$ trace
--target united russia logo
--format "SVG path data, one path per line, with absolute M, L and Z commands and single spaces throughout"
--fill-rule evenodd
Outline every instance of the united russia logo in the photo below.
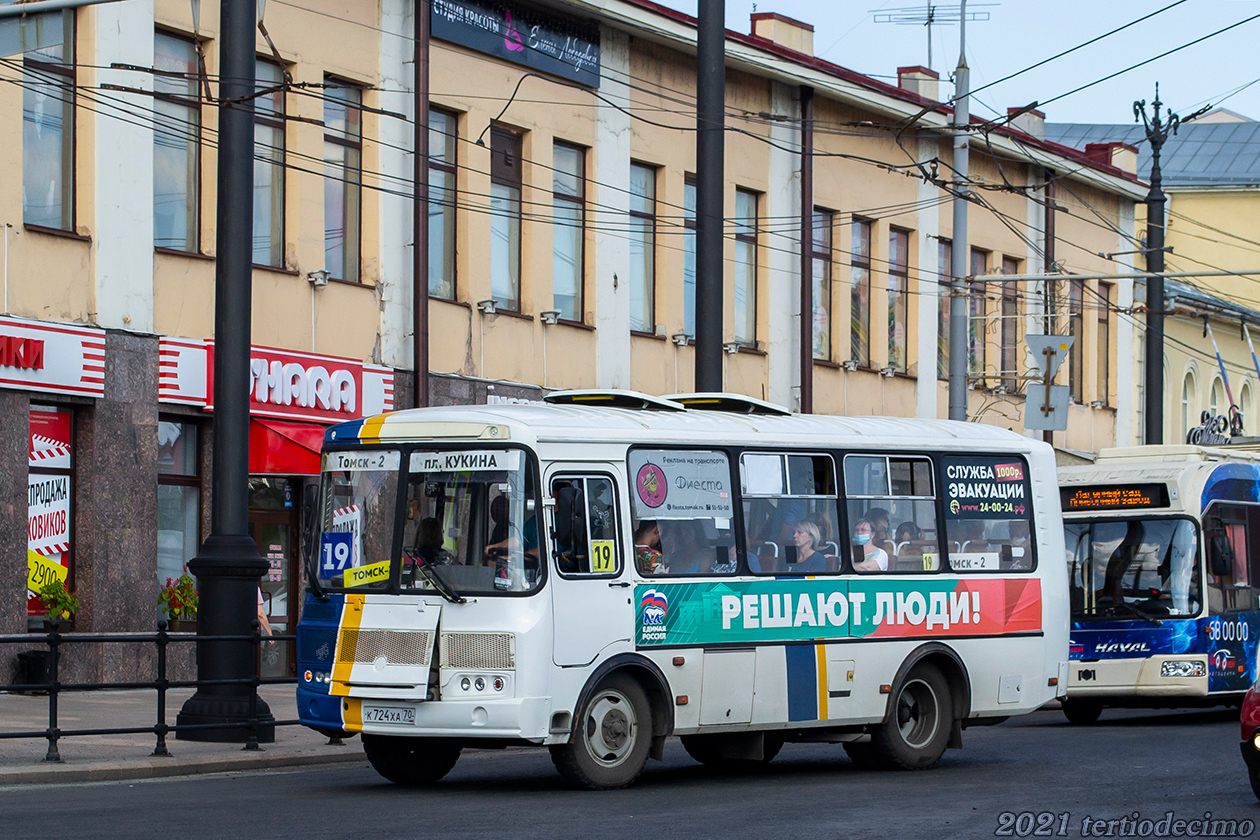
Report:
M 668 612 L 668 598 L 664 592 L 656 589 L 650 589 L 643 593 L 640 604 L 642 612 L 642 624 L 646 626 L 663 626 Z

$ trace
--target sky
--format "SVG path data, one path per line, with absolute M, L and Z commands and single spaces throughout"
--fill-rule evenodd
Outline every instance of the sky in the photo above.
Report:
M 1217 105 L 1260 120 L 1260 62 L 1254 61 L 1256 43 L 1260 40 L 1260 0 L 1147 0 L 993 0 L 968 4 L 968 12 L 987 13 L 989 19 L 967 23 L 967 61 L 971 69 L 972 115 L 986 117 L 1036 101 L 1042 102 L 1253 16 L 1257 19 L 1042 107 L 1049 122 L 1132 123 L 1134 100 L 1152 100 L 1159 81 L 1161 99 L 1175 112 L 1185 116 L 1205 104 Z M 929 64 L 927 27 L 875 22 L 877 14 L 915 7 L 911 0 L 729 0 L 725 1 L 727 29 L 748 33 L 751 11 L 776 12 L 814 25 L 814 55 L 842 66 L 895 83 L 896 67 Z M 941 99 L 952 97 L 952 73 L 958 62 L 959 25 L 932 27 L 932 68 L 942 76 Z M 1168 10 L 1069 55 L 982 91 L 980 87 L 1170 5 Z M 697 0 L 657 0 L 667 6 L 695 16 Z

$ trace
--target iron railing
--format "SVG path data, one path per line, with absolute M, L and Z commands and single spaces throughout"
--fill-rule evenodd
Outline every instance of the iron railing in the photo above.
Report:
M 48 740 L 47 761 L 61 762 L 58 741 L 63 737 L 132 734 L 152 734 L 157 737 L 153 756 L 170 756 L 165 740 L 169 733 L 196 730 L 247 728 L 246 750 L 259 750 L 258 731 L 260 727 L 299 725 L 299 720 L 259 720 L 257 687 L 275 684 L 296 684 L 296 677 L 263 678 L 259 674 L 261 642 L 287 642 L 297 639 L 294 634 L 263 635 L 258 620 L 253 621 L 253 633 L 246 635 L 222 635 L 172 634 L 167 631 L 167 621 L 160 621 L 154 634 L 76 633 L 68 636 L 59 631 L 60 621 L 51 620 L 46 633 L 0 636 L 0 645 L 22 645 L 43 644 L 48 648 L 46 681 L 0 685 L 0 691 L 46 691 L 48 699 L 48 727 L 43 730 L 0 732 L 0 739 L 43 738 Z M 58 724 L 58 699 L 61 693 L 153 688 L 156 692 L 156 723 L 152 726 L 61 730 Z M 156 679 L 149 681 L 125 681 L 94 683 L 64 683 L 59 680 L 58 669 L 62 646 L 69 644 L 112 644 L 152 644 L 156 646 Z M 253 653 L 253 677 L 232 679 L 172 680 L 167 678 L 167 649 L 169 645 L 211 640 L 218 642 L 251 642 Z M 176 688 L 198 688 L 217 685 L 247 685 L 251 687 L 248 718 L 237 722 L 172 725 L 166 723 L 167 691 Z

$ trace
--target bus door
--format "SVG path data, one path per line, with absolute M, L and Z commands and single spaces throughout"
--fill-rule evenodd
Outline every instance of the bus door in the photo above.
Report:
M 553 603 L 554 627 L 553 661 L 559 666 L 589 665 L 608 644 L 632 639 L 633 615 L 631 584 L 625 578 L 624 539 L 619 514 L 619 490 L 610 464 L 606 471 L 583 464 L 581 468 L 557 466 L 550 471 L 547 478 L 550 497 L 551 596 Z

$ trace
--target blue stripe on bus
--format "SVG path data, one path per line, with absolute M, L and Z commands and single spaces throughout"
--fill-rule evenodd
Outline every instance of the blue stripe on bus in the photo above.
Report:
M 327 428 L 325 432 L 324 445 L 332 444 L 357 443 L 360 429 L 364 422 L 363 418 L 336 424 Z
M 788 719 L 792 721 L 818 720 L 817 679 L 817 667 L 815 646 L 811 644 L 785 646 L 787 671 Z

